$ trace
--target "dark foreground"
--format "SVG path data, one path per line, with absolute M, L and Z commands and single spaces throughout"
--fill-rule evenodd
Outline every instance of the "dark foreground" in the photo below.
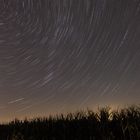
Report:
M 16 120 L 8 124 L 2 125 L 0 125 L 0 140 L 140 140 L 140 106 L 135 106 L 127 108 L 126 108 L 119 111 L 112 111 L 111 113 L 109 107 L 100 109 L 99 112 L 94 112 L 89 110 L 85 111 L 81 111 L 74 113 L 70 113 L 66 115 L 62 115 L 62 114 L 57 116 L 46 118 L 40 118 L 32 120 L 26 120 L 22 121 Z

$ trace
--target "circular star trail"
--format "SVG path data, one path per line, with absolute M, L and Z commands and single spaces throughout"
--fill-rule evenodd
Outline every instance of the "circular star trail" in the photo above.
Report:
M 111 107 L 128 104 L 136 104 L 140 102 L 140 31 L 140 0 L 1 0 L 0 3 L 0 113 L 0 120 L 8 120 L 17 117 L 28 117 L 45 115 L 76 110 L 88 107 L 93 108 L 99 105 L 111 105 Z

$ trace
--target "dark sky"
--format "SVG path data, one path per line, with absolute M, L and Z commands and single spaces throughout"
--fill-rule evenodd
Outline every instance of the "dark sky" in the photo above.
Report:
M 130 104 L 136 104 L 140 103 L 140 0 L 0 0 L 0 121 L 12 119 L 15 117 L 21 118 L 28 117 L 39 116 L 77 110 L 88 107 L 93 109 L 99 105 L 111 105 L 112 107 Z

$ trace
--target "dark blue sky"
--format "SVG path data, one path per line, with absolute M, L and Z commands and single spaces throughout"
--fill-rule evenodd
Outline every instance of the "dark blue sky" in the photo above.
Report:
M 140 103 L 140 0 L 1 0 L 0 9 L 0 120 L 4 121 L 16 117 L 20 118 L 46 115 L 55 113 L 72 111 L 88 107 L 92 109 L 96 108 L 99 105 L 109 105 L 113 107 L 131 104 L 136 104 Z

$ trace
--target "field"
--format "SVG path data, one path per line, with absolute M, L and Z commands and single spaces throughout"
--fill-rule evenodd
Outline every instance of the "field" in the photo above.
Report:
M 15 119 L 14 121 L 10 122 L 7 124 L 1 124 L 0 127 L 0 140 L 140 140 L 140 106 L 132 106 L 130 107 L 125 108 L 118 110 L 113 111 L 109 108 L 111 107 L 100 108 L 97 112 L 93 112 L 92 110 L 86 109 L 88 110 L 78 111 L 74 113 L 62 114 L 61 114 L 54 116 L 50 116 L 46 118 L 38 118 L 30 120 L 24 119 L 26 120 L 19 120 Z

